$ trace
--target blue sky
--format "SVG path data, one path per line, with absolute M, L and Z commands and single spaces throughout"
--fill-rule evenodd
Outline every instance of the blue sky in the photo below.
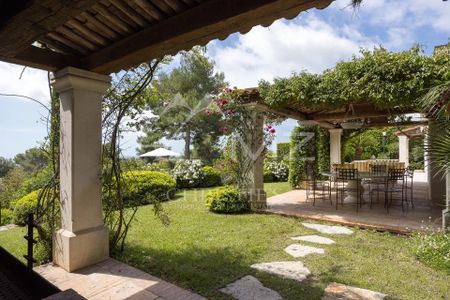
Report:
M 339 61 L 348 59 L 357 54 L 361 48 L 372 48 L 380 45 L 392 51 L 401 51 L 417 44 L 423 45 L 426 53 L 431 54 L 435 45 L 448 43 L 450 35 L 450 1 L 444 2 L 440 0 L 366 0 L 359 9 L 353 10 L 348 6 L 349 0 L 338 0 L 324 10 L 312 10 L 304 12 L 292 20 L 281 20 L 274 22 L 269 28 L 256 27 L 244 35 L 234 34 L 223 41 L 213 41 L 208 44 L 208 54 L 216 63 L 216 69 L 223 72 L 231 86 L 246 87 L 256 86 L 259 80 L 264 79 L 271 81 L 276 77 L 287 77 L 293 72 L 304 70 L 317 73 L 332 67 Z M 46 125 L 42 120 L 46 115 L 46 111 L 34 102 L 16 97 L 0 96 L 0 156 L 10 157 L 40 143 L 46 135 Z M 23 68 L 12 64 L 0 63 L 0 94 L 21 94 L 46 102 L 48 98 L 47 73 L 27 67 L 20 79 Z M 287 141 L 295 122 L 288 121 L 277 127 L 277 142 Z M 125 153 L 129 156 L 135 155 L 136 137 L 141 133 L 128 133 L 124 140 Z M 179 152 L 183 150 L 183 143 L 179 141 L 164 141 L 166 145 Z

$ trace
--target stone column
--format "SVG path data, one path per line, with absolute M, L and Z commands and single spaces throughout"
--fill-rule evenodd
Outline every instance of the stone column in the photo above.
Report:
M 432 203 L 437 206 L 441 208 L 445 206 L 446 190 L 446 178 L 440 173 L 438 173 L 436 164 L 433 160 L 433 156 L 428 153 L 426 155 L 428 163 L 428 172 L 429 194 L 429 198 Z M 436 126 L 432 120 L 430 119 L 428 129 L 427 144 L 432 144 L 435 136 L 436 136 L 440 129 Z
M 254 109 L 250 113 L 250 118 L 247 123 L 248 130 L 244 137 L 242 153 L 237 153 L 237 155 L 242 155 L 242 157 L 247 163 L 248 192 L 249 194 L 251 207 L 253 210 L 262 209 L 267 206 L 267 196 L 264 190 L 263 175 L 264 173 L 263 168 L 265 151 L 264 136 L 264 115 Z
M 330 166 L 333 164 L 340 164 L 341 162 L 341 138 L 343 131 L 343 129 L 337 128 L 335 129 L 329 129 L 330 135 Z
M 450 226 L 450 170 L 447 170 L 446 179 L 446 206 L 442 213 L 443 228 L 444 230 L 449 228 Z
M 408 167 L 409 165 L 409 137 L 405 135 L 400 135 L 398 136 L 399 142 L 399 161 L 405 163 L 405 167 Z
M 67 67 L 55 73 L 55 77 L 52 85 L 59 94 L 61 123 L 60 128 L 60 176 L 61 228 L 54 235 L 54 263 L 70 272 L 99 262 L 108 258 L 109 254 L 109 246 L 108 229 L 103 225 L 101 195 L 101 106 L 103 94 L 110 86 L 111 77 L 71 67 Z

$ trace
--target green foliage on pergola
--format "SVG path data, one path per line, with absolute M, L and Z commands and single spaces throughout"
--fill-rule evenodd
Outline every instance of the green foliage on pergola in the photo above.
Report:
M 349 104 L 371 103 L 376 107 L 381 109 L 398 108 L 419 108 L 418 99 L 424 96 L 431 88 L 444 82 L 450 80 L 450 56 L 443 54 L 438 54 L 431 56 L 425 55 L 421 47 L 417 46 L 409 50 L 396 53 L 390 52 L 383 48 L 376 48 L 372 50 L 361 50 L 360 55 L 354 57 L 349 61 L 338 63 L 335 68 L 326 70 L 321 74 L 312 74 L 305 71 L 295 74 L 288 78 L 275 78 L 273 85 L 266 81 L 261 81 L 259 85 L 260 96 L 265 103 L 274 108 L 289 108 L 308 113 L 323 110 L 330 110 L 339 108 Z

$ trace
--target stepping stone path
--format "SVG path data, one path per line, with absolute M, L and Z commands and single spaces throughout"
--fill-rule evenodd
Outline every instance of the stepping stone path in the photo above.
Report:
M 224 288 L 220 289 L 220 291 L 229 295 L 239 300 L 281 300 L 282 298 L 279 293 L 275 291 L 263 286 L 261 282 L 253 276 L 248 275 L 238 280 L 233 283 L 229 284 Z
M 310 223 L 302 223 L 302 225 L 308 228 L 313 229 L 325 234 L 342 234 L 349 235 L 353 234 L 353 231 L 345 227 L 341 226 L 334 226 L 318 224 Z
M 306 255 L 315 253 L 318 254 L 323 254 L 325 253 L 324 249 L 310 246 L 307 246 L 299 244 L 292 244 L 290 245 L 283 250 L 295 258 L 307 256 Z
M 381 293 L 359 288 L 336 283 L 330 283 L 325 290 L 324 297 L 323 295 L 322 300 L 344 300 L 342 299 L 351 300 L 380 300 L 387 299 L 387 295 Z
M 266 272 L 272 274 L 285 278 L 296 280 L 300 282 L 304 280 L 311 274 L 310 270 L 303 265 L 303 263 L 296 261 L 283 261 L 281 262 L 274 262 L 255 264 L 251 265 L 251 267 L 260 271 Z
M 316 235 L 304 235 L 306 236 L 301 236 L 293 237 L 290 239 L 300 241 L 304 241 L 321 244 L 334 244 L 335 242 L 334 240 L 324 237 Z

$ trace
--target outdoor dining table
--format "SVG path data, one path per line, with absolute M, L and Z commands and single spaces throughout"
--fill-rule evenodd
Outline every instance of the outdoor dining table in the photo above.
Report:
M 358 172 L 357 178 L 351 180 L 347 180 L 346 188 L 347 188 L 346 196 L 343 201 L 346 203 L 358 203 L 358 196 L 357 188 L 359 184 L 359 189 L 363 195 L 364 191 L 364 188 L 362 184 L 363 180 L 376 180 L 380 181 L 380 178 L 384 182 L 388 176 L 388 172 L 378 173 L 375 174 L 367 171 Z M 330 178 L 330 183 L 332 178 L 338 178 L 338 172 L 332 171 L 327 171 L 320 174 L 324 176 Z M 363 204 L 365 199 L 361 199 Z

